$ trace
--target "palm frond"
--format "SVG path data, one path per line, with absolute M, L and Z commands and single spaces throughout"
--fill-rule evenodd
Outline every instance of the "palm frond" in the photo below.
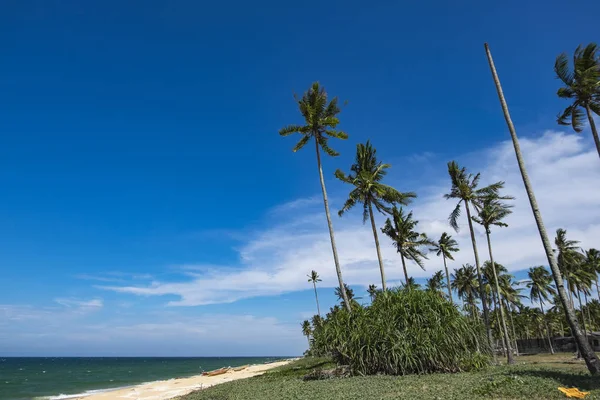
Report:
M 310 140 L 310 136 L 306 135 L 304 135 L 301 139 L 294 147 L 291 151 L 296 152 L 303 148 L 309 141 Z
M 329 136 L 335 138 L 341 139 L 344 140 L 348 139 L 348 134 L 342 131 L 336 130 L 324 130 L 324 133 Z
M 566 54 L 563 53 L 556 57 L 554 69 L 557 76 L 562 82 L 569 86 L 573 84 L 573 74 L 569 70 L 568 58 Z
M 459 231 L 458 220 L 460 216 L 461 212 L 461 208 L 462 202 L 459 202 L 456 206 L 455 208 L 450 215 L 448 219 L 450 226 L 457 232 Z
M 303 132 L 305 127 L 300 125 L 289 125 L 279 130 L 279 134 L 282 136 L 288 136 L 294 133 L 298 133 Z
M 318 142 L 323 151 L 329 155 L 333 157 L 336 157 L 340 154 L 328 146 L 328 142 L 326 138 L 322 136 L 318 137 Z

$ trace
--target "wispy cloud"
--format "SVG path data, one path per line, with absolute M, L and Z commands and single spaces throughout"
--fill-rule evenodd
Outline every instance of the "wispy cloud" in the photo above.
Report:
M 91 275 L 93 274 L 78 274 L 74 276 L 77 279 L 94 281 L 105 282 L 113 282 L 118 283 L 127 282 L 133 280 L 148 280 L 153 279 L 152 275 L 144 273 L 130 273 L 115 271 L 107 272 L 103 274 Z
M 53 300 L 59 304 L 66 307 L 71 308 L 102 308 L 104 304 L 102 299 L 82 300 L 75 299 L 71 298 L 57 298 Z
M 269 228 L 256 233 L 239 248 L 241 263 L 236 265 L 216 266 L 196 265 L 202 272 L 177 282 L 155 280 L 150 284 L 104 285 L 102 289 L 143 296 L 175 295 L 179 298 L 167 304 L 188 306 L 231 302 L 250 297 L 275 295 L 287 292 L 307 289 L 305 274 L 312 269 L 317 270 L 323 279 L 322 286 L 329 287 L 337 286 L 328 233 L 323 213 L 315 208 L 318 196 L 287 203 L 280 210 L 294 208 L 295 219 L 286 221 L 282 218 Z M 551 234 L 559 227 L 567 228 L 571 238 L 581 240 L 583 247 L 598 246 L 593 242 L 600 234 L 600 210 L 596 207 L 600 202 L 600 168 L 595 150 L 580 136 L 550 131 L 538 137 L 522 139 L 521 146 L 526 158 L 530 176 L 548 229 Z M 544 254 L 514 157 L 511 143 L 506 141 L 479 152 L 480 165 L 464 165 L 474 172 L 481 171 L 484 184 L 499 180 L 506 181 L 506 193 L 516 196 L 514 213 L 506 220 L 510 227 L 494 230 L 492 236 L 496 259 L 510 270 L 519 270 L 546 263 Z M 334 220 L 340 259 L 345 279 L 348 283 L 364 285 L 379 282 L 379 274 L 371 229 L 363 225 L 358 213 Z M 438 178 L 429 182 L 424 194 L 413 206 L 415 217 L 421 221 L 419 228 L 435 239 L 444 231 L 454 234 L 461 248 L 451 268 L 474 262 L 464 216 L 461 232 L 453 233 L 447 223 L 447 218 L 455 203 L 442 197 L 450 187 L 445 171 L 440 171 Z M 388 279 L 395 282 L 401 278 L 401 268 L 398 256 L 386 238 L 382 237 L 382 248 Z M 409 273 L 416 277 L 429 276 L 441 267 L 441 261 L 433 256 L 425 263 L 427 271 L 423 271 L 417 266 L 409 264 Z M 477 236 L 481 260 L 488 258 L 482 229 L 477 229 Z M 378 215 L 378 224 L 382 225 L 383 217 Z

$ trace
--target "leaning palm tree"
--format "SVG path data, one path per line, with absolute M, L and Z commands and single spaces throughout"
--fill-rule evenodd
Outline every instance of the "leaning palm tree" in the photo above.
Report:
M 457 242 L 452 237 L 445 232 L 443 232 L 440 238 L 437 242 L 434 242 L 430 250 L 431 251 L 436 252 L 437 257 L 438 256 L 442 255 L 443 259 L 446 277 L 446 285 L 448 292 L 448 296 L 451 302 L 453 302 L 452 297 L 452 290 L 450 282 L 450 277 L 446 263 L 446 259 L 454 260 L 452 253 L 459 251 Z
M 376 150 L 367 140 L 366 144 L 358 144 L 354 163 L 351 167 L 351 173 L 347 175 L 339 169 L 335 171 L 335 176 L 343 182 L 353 185 L 354 187 L 344 205 L 337 215 L 341 216 L 360 202 L 363 209 L 363 224 L 370 218 L 380 270 L 383 292 L 387 289 L 384 269 L 373 211 L 373 207 L 382 214 L 391 212 L 391 204 L 398 204 L 408 205 L 412 199 L 416 197 L 415 193 L 410 192 L 402 193 L 390 186 L 381 183 L 391 165 L 377 161 Z
M 294 153 L 305 146 L 310 140 L 314 139 L 319 176 L 323 197 L 325 212 L 328 225 L 333 256 L 338 279 L 344 301 L 348 310 L 351 311 L 350 304 L 344 291 L 344 284 L 336 246 L 323 173 L 321 163 L 320 148 L 329 155 L 334 157 L 340 154 L 329 147 L 328 142 L 330 138 L 347 139 L 348 135 L 342 131 L 335 129 L 339 123 L 338 115 L 340 110 L 336 96 L 329 102 L 324 88 L 316 81 L 306 93 L 300 99 L 296 98 L 301 113 L 305 121 L 305 125 L 290 125 L 280 129 L 279 134 L 284 137 L 296 133 L 300 133 L 302 137 L 293 149 Z
M 542 316 L 545 322 L 547 333 L 547 337 L 551 353 L 554 354 L 554 350 L 552 345 L 552 341 L 550 335 L 550 330 L 548 326 L 544 309 L 544 301 L 550 301 L 551 297 L 556 295 L 556 291 L 552 285 L 552 278 L 550 273 L 542 266 L 538 266 L 536 267 L 530 267 L 528 274 L 529 280 L 526 281 L 526 287 L 530 289 L 530 293 L 529 297 L 531 301 L 539 301 Z
M 490 348 L 493 348 L 493 339 L 487 302 L 483 301 L 485 298 L 485 287 L 483 284 L 481 271 L 470 207 L 473 206 L 476 210 L 481 207 L 483 199 L 490 197 L 495 197 L 499 200 L 504 199 L 497 193 L 504 186 L 504 182 L 498 182 L 479 189 L 480 174 L 473 175 L 467 173 L 466 168 L 460 168 L 455 161 L 448 162 L 448 171 L 451 181 L 451 188 L 450 193 L 443 195 L 447 199 L 457 199 L 458 201 L 454 209 L 449 217 L 449 222 L 451 226 L 455 231 L 459 231 L 458 221 L 463 203 L 466 210 L 467 218 L 475 260 L 475 264 L 479 283 L 480 296 L 482 303 L 484 322 Z M 493 353 L 494 360 L 495 362 L 495 353 Z
M 308 279 L 308 282 L 313 284 L 316 301 L 317 308 L 319 317 L 321 315 L 320 310 L 318 296 L 316 287 L 316 283 L 322 281 L 319 277 L 318 273 L 316 271 L 312 270 L 310 274 L 306 276 L 310 279 Z
M 310 336 L 312 332 L 310 322 L 307 320 L 306 320 L 301 324 L 303 335 L 307 337 L 307 339 L 309 347 L 310 347 Z
M 557 122 L 561 125 L 571 125 L 576 132 L 582 132 L 584 125 L 584 118 L 587 117 L 592 133 L 597 151 L 600 157 L 600 140 L 594 120 L 593 114 L 600 115 L 600 58 L 598 54 L 598 46 L 594 43 L 590 43 L 584 48 L 578 45 L 573 58 L 573 71 L 569 71 L 569 63 L 567 55 L 563 53 L 556 58 L 554 69 L 557 77 L 566 85 L 558 89 L 557 94 L 559 98 L 572 99 L 572 104 L 565 109 L 558 117 Z
M 401 257 L 402 264 L 405 278 L 405 283 L 408 284 L 409 278 L 406 266 L 406 259 L 411 260 L 424 269 L 423 259 L 428 259 L 423 250 L 423 246 L 428 246 L 433 244 L 424 233 L 418 233 L 415 229 L 419 221 L 412 219 L 412 211 L 405 216 L 402 207 L 398 208 L 394 206 L 391 212 L 392 219 L 387 218 L 384 226 L 381 231 L 390 238 Z
M 371 283 L 368 287 L 367 292 L 369 295 L 371 302 L 373 302 L 377 293 L 377 289 L 376 285 L 372 284 Z
M 509 226 L 502 220 L 513 212 L 509 209 L 513 207 L 502 202 L 495 196 L 489 196 L 484 198 L 478 211 L 478 216 L 472 217 L 475 222 L 481 225 L 485 228 L 491 267 L 492 268 L 494 289 L 496 293 L 500 293 L 499 283 L 492 251 L 490 235 L 492 226 L 501 227 Z M 507 350 L 507 364 L 513 364 L 514 362 L 512 351 L 510 344 L 510 340 L 503 308 L 499 307 L 500 312 L 501 326 Z
M 444 276 L 441 270 L 436 272 L 435 272 L 433 276 L 431 278 L 427 279 L 426 285 L 426 289 L 430 291 L 438 293 L 443 296 L 442 291 L 446 286 L 445 282 L 444 281 Z
M 600 361 L 595 354 L 586 337 L 582 333 L 574 313 L 573 308 L 569 305 L 561 274 L 553 254 L 549 238 L 545 228 L 527 171 L 516 132 L 510 116 L 508 108 L 490 51 L 487 42 L 484 45 L 490 68 L 501 106 L 511 137 L 517 161 L 532 210 L 551 271 L 553 275 L 560 299 L 563 304 L 566 318 L 580 349 L 590 373 L 594 375 L 600 374 Z

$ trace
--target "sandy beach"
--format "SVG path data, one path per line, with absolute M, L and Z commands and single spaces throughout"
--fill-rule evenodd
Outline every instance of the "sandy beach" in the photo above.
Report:
M 215 385 L 235 380 L 248 378 L 259 375 L 270 369 L 285 365 L 293 360 L 285 360 L 266 364 L 252 365 L 240 371 L 236 371 L 230 370 L 224 374 L 210 377 L 199 375 L 186 378 L 179 378 L 167 380 L 151 382 L 131 387 L 100 393 L 93 394 L 77 398 L 83 400 L 111 400 L 115 399 L 142 400 L 159 400 L 170 399 L 187 394 L 193 391 L 203 389 Z

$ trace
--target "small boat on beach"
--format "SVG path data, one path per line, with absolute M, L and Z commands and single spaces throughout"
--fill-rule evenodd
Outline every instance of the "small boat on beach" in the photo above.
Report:
M 203 376 L 214 376 L 223 374 L 229 371 L 229 368 L 227 367 L 223 368 L 221 368 L 216 370 L 205 372 L 202 373 Z
M 248 367 L 250 366 L 248 365 L 244 365 L 242 366 L 234 367 L 233 370 L 235 372 L 241 371 L 247 368 Z

